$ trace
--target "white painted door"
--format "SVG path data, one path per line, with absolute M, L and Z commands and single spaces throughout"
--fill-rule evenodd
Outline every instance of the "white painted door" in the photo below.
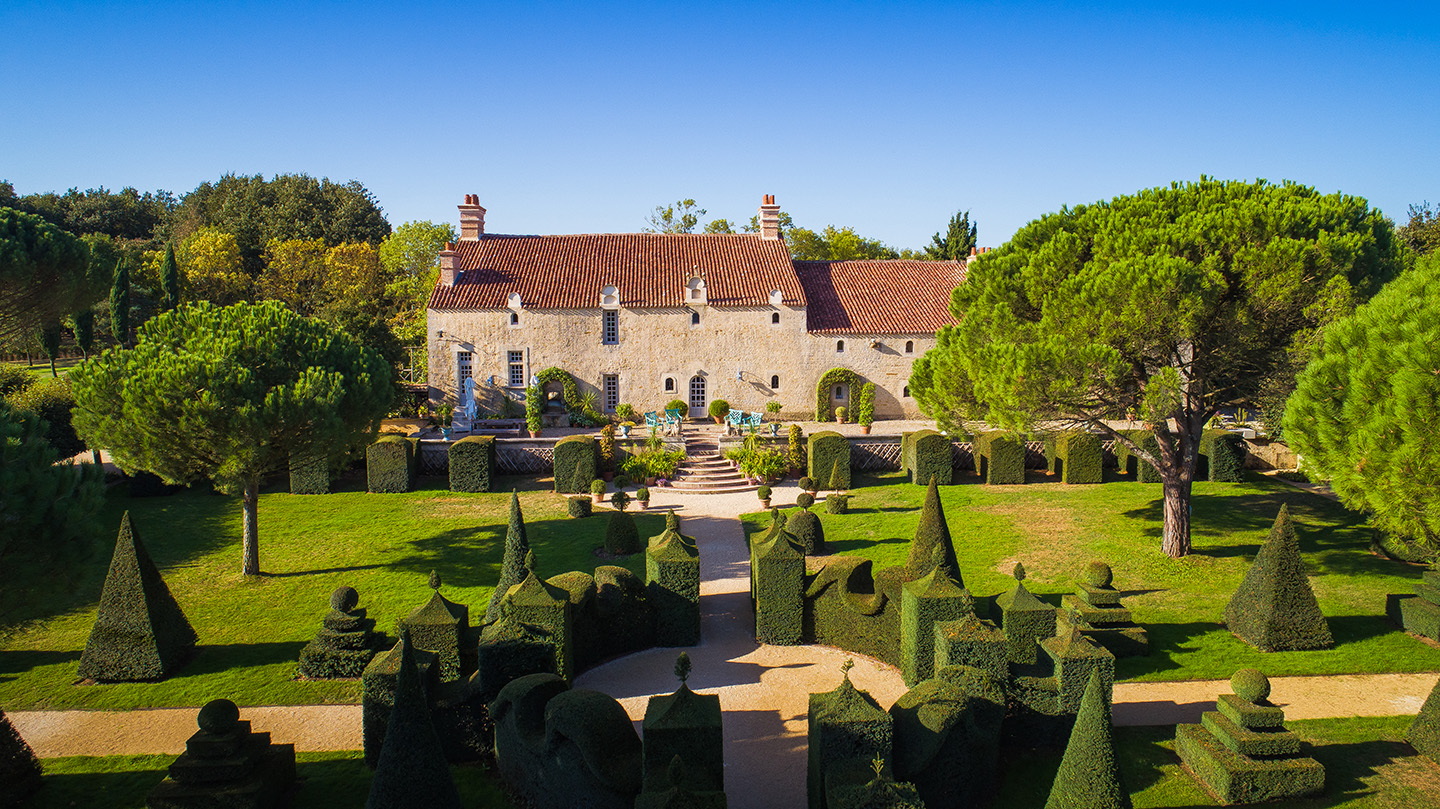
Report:
M 704 377 L 697 375 L 690 380 L 689 394 L 690 418 L 703 419 L 707 417 L 706 384 Z

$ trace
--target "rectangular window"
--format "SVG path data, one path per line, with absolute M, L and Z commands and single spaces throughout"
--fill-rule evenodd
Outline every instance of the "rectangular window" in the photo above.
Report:
M 507 351 L 508 377 L 508 383 L 510 387 L 525 387 L 524 362 L 524 351 Z
M 603 376 L 602 380 L 603 390 L 603 404 L 606 412 L 614 412 L 618 406 L 619 402 L 619 390 L 618 375 L 611 374 Z
M 603 315 L 603 331 L 602 342 L 605 344 L 618 344 L 618 310 L 604 310 Z
M 467 380 L 471 379 L 473 374 L 472 367 L 472 353 L 468 351 L 459 351 L 456 356 L 457 378 L 457 394 L 456 399 L 463 404 L 466 400 Z

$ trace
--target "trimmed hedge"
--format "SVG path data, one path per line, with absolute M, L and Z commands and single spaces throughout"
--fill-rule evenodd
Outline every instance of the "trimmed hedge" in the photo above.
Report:
M 901 666 L 903 678 L 907 685 L 913 686 L 933 675 L 935 654 L 935 626 L 940 623 L 954 621 L 974 612 L 974 599 L 957 576 L 952 578 L 951 569 L 943 565 L 936 565 L 925 577 L 904 584 L 901 593 Z
M 1437 682 L 1418 714 L 1407 730 L 1404 738 L 1421 754 L 1428 757 L 1433 761 L 1440 762 L 1440 682 Z
M 976 464 L 977 471 L 985 483 L 995 485 L 1023 484 L 1025 480 L 1025 442 L 1012 434 L 996 431 L 978 434 L 972 445 L 977 459 Z
M 927 809 L 927 805 L 921 798 L 914 784 L 894 781 L 888 761 L 878 777 L 873 771 L 871 761 L 856 758 L 835 762 L 826 769 L 824 788 L 827 809 Z
M 391 711 L 365 809 L 399 809 L 416 806 L 461 809 L 462 803 L 452 778 L 448 761 L 433 722 L 412 645 L 405 642 L 401 651 Z
M 799 645 L 802 641 L 805 589 L 805 555 L 792 536 L 781 531 L 774 538 L 756 545 L 753 552 L 752 573 L 756 619 L 756 637 L 760 643 L 776 645 Z
M 1037 598 L 1024 587 L 1023 581 L 1017 580 L 1016 585 L 1012 590 L 996 597 L 992 617 L 1002 628 L 1009 644 L 1009 662 L 1021 665 L 1038 663 L 1038 642 L 1054 636 L 1057 622 L 1057 610 Z
M 436 653 L 438 675 L 442 681 L 453 681 L 469 675 L 475 671 L 474 650 L 468 619 L 468 607 L 443 598 L 435 581 L 435 589 L 427 603 L 412 611 L 400 624 L 417 648 Z
M 790 513 L 785 526 L 785 530 L 792 534 L 807 556 L 825 554 L 824 534 L 822 522 L 817 515 L 805 508 L 800 508 Z
M 412 490 L 416 475 L 416 451 L 412 441 L 402 436 L 391 434 L 382 436 L 366 449 L 367 489 L 372 493 L 404 493 Z
M 567 510 L 570 517 L 575 518 L 585 518 L 592 515 L 592 499 L 587 496 L 571 496 L 567 498 Z
M 1293 651 L 1329 648 L 1335 643 L 1310 585 L 1298 545 L 1298 538 L 1286 506 L 1282 505 L 1269 536 L 1225 610 L 1225 623 L 1233 634 L 1262 651 Z
M 1299 737 L 1293 733 L 1282 729 L 1274 730 L 1253 730 L 1242 727 L 1218 711 L 1203 713 L 1201 724 L 1214 736 L 1232 750 L 1246 756 L 1270 758 L 1296 756 L 1302 751 Z
M 958 620 L 939 622 L 934 625 L 934 670 L 938 672 L 950 667 L 962 666 L 985 672 L 1002 680 L 1009 675 L 1009 645 L 1005 634 L 991 622 L 980 618 L 972 612 L 961 616 Z
M 599 477 L 597 465 L 597 448 L 593 437 L 586 435 L 576 435 L 560 439 L 554 446 L 553 464 L 555 491 L 559 493 L 589 493 L 591 482 Z
M 3 710 L 0 710 L 0 789 L 6 794 L 0 805 L 9 803 L 18 804 L 38 789 L 42 782 L 42 766 L 32 749 L 17 732 Z
M 531 552 L 528 540 L 528 535 L 518 497 L 518 492 L 512 491 L 505 542 L 500 574 L 486 607 L 484 622 L 498 620 L 500 603 L 511 587 L 523 581 L 529 573 L 528 558 Z
M 157 680 L 174 673 L 193 656 L 198 636 L 172 595 L 133 527 L 127 510 L 123 515 L 112 560 L 102 590 L 97 616 L 81 657 L 77 673 L 79 677 L 99 681 L 134 681 Z
M 605 538 L 605 549 L 607 553 L 617 556 L 635 554 L 642 550 L 637 527 L 633 517 L 624 511 L 617 510 L 612 512 L 607 523 Z
M 555 638 L 542 627 L 513 620 L 507 617 L 485 627 L 480 636 L 478 648 L 477 682 L 480 698 L 487 701 L 494 699 L 505 685 L 521 677 L 533 674 L 558 674 L 555 651 Z
M 1132 806 L 1128 791 L 1123 784 L 1115 753 L 1112 734 L 1109 692 L 1097 671 L 1089 676 L 1078 711 L 1076 721 L 1046 803 L 1046 809 L 1128 809 Z
M 851 662 L 847 662 L 841 684 L 832 692 L 812 693 L 809 697 L 808 718 L 807 793 L 809 809 L 826 809 L 825 792 L 826 772 L 831 766 L 853 759 L 868 761 L 878 756 L 889 762 L 893 745 L 893 723 L 891 718 L 867 692 L 856 689 L 847 675 Z
M 894 750 L 893 765 L 896 779 L 913 783 L 927 809 L 966 809 L 989 804 L 996 788 L 1001 730 L 1006 711 L 1005 679 L 969 667 L 956 667 L 940 671 L 899 698 L 889 711 L 893 721 Z
M 871 561 L 849 556 L 833 556 L 812 576 L 808 576 L 804 597 L 804 634 L 806 641 L 845 649 L 877 658 L 898 667 L 900 663 L 901 603 L 904 568 L 897 566 L 884 568 L 873 574 Z
M 289 485 L 290 493 L 304 495 L 329 494 L 331 489 L 330 471 L 328 459 L 324 455 L 316 456 L 304 456 L 292 453 L 289 464 Z
M 187 739 L 185 751 L 169 766 L 167 776 L 146 795 L 144 806 L 154 809 L 191 809 L 195 807 L 274 807 L 282 804 L 295 785 L 296 775 L 294 746 L 290 744 L 271 744 L 269 733 L 252 733 L 250 722 L 239 720 L 239 708 L 227 698 L 209 701 L 197 713 L 198 730 Z M 243 805 L 236 801 L 236 796 L 245 796 Z
M 1323 790 L 1325 777 L 1324 768 L 1320 763 L 1309 757 L 1257 760 L 1231 750 L 1218 740 L 1203 725 L 1183 724 L 1176 728 L 1176 751 L 1183 762 L 1206 788 L 1226 804 L 1255 803 L 1282 798 L 1317 794 Z
M 494 436 L 469 436 L 453 443 L 448 449 L 449 487 L 451 491 L 476 493 L 492 491 L 497 473 L 496 443 Z
M 901 469 L 907 473 L 911 482 L 920 485 L 927 485 L 933 477 L 941 486 L 953 483 L 953 469 L 950 439 L 933 430 L 922 430 L 902 433 L 901 448 Z
M 833 420 L 834 415 L 831 408 L 831 389 L 838 384 L 845 384 L 849 386 L 853 396 L 862 383 L 862 379 L 856 372 L 843 368 L 832 368 L 823 374 L 817 382 L 815 420 L 821 423 Z M 814 474 L 816 470 L 812 465 L 810 473 Z
M 648 702 L 643 723 L 644 788 L 648 791 L 661 791 L 676 786 L 696 792 L 719 792 L 724 790 L 724 765 L 721 703 L 718 695 L 694 693 L 683 681 L 674 693 L 652 697 Z M 670 771 L 671 762 L 678 756 L 684 761 L 679 784 L 673 783 Z
M 345 678 L 359 678 L 376 653 L 379 639 L 373 632 L 375 620 L 367 617 L 366 610 L 358 607 L 358 595 L 352 587 L 342 586 L 333 592 L 330 599 L 331 608 L 315 638 L 302 649 L 299 659 L 301 675 L 316 679 Z
M 1045 441 L 1049 471 L 1059 475 L 1064 484 L 1080 484 L 1101 483 L 1103 479 L 1103 453 L 1100 437 L 1091 433 L 1080 431 L 1072 431 L 1059 434 Z
M 1207 430 L 1202 433 L 1199 449 L 1201 469 L 1197 471 L 1197 478 L 1206 478 L 1213 482 L 1230 482 L 1237 483 L 1243 481 L 1246 452 L 1244 440 L 1240 434 L 1224 430 Z
M 1260 704 L 1243 698 L 1236 694 L 1222 694 L 1217 697 L 1217 711 L 1238 726 L 1250 730 L 1275 730 L 1282 729 L 1284 725 L 1284 712 L 1282 708 L 1269 704 Z
M 366 764 L 373 769 L 377 765 L 394 703 L 402 657 L 408 644 L 403 639 L 389 650 L 375 656 L 362 674 L 362 743 Z M 435 670 L 436 654 L 420 649 L 414 649 L 414 657 L 426 694 L 434 694 L 440 686 Z
M 1131 453 L 1128 447 L 1117 440 L 1114 451 L 1117 461 L 1118 471 L 1122 474 L 1131 474 L 1138 483 L 1161 483 L 1159 471 L 1152 465 Z M 1153 432 L 1144 430 L 1121 431 L 1142 449 L 1158 457 L 1159 453 L 1159 443 Z
M 574 619 L 570 591 L 540 579 L 530 570 L 524 580 L 510 589 L 500 603 L 499 614 L 521 623 L 534 624 L 555 640 L 556 672 L 568 682 L 576 670 L 573 627 Z
M 655 626 L 655 644 L 662 646 L 692 646 L 700 643 L 700 568 L 698 551 L 693 542 L 674 529 L 668 529 L 662 534 L 650 540 L 646 555 L 646 579 L 647 599 L 654 614 Z
M 833 515 L 847 514 L 849 511 L 849 494 L 841 494 L 832 492 L 825 499 L 826 512 Z
M 808 436 L 807 455 L 808 467 L 817 485 L 826 490 L 832 491 L 848 489 L 851 484 L 850 451 L 848 441 L 839 433 L 832 431 L 821 431 Z

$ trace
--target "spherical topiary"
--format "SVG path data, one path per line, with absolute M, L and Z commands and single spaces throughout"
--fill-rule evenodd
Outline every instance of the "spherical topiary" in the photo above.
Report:
M 602 479 L 597 478 L 590 483 L 590 491 L 592 495 L 603 495 L 607 490 L 607 483 Z
M 334 590 L 330 598 L 330 604 L 333 609 L 340 612 L 347 613 L 354 609 L 358 604 L 359 599 L 358 592 L 351 586 L 341 586 Z
M 683 418 L 688 412 L 688 404 L 683 400 L 678 399 L 672 400 L 666 405 L 666 410 L 680 410 Z
M 725 418 L 731 409 L 727 401 L 722 399 L 716 399 L 711 402 L 708 411 L 711 416 L 717 418 Z
M 813 492 L 817 491 L 816 485 L 813 479 L 807 476 L 808 477 L 802 477 L 798 482 L 799 488 L 807 492 Z
M 813 495 L 807 492 L 802 492 L 796 496 L 796 504 L 803 509 L 809 510 L 807 509 L 814 504 L 815 499 Z
M 197 715 L 197 724 L 201 730 L 214 734 L 222 734 L 227 733 L 234 729 L 239 720 L 239 712 L 238 707 L 233 701 L 226 699 L 216 699 L 203 706 Z
M 1113 573 L 1111 568 L 1107 563 L 1100 561 L 1092 561 L 1085 567 L 1084 576 L 1086 583 L 1093 587 L 1109 587 L 1113 580 Z
M 757 495 L 760 500 L 770 500 L 772 493 L 771 487 L 767 485 L 760 485 L 757 490 Z
M 1231 684 L 1233 693 L 1243 699 L 1252 703 L 1264 700 L 1269 696 L 1271 689 L 1269 680 L 1263 673 L 1256 669 L 1250 668 L 1243 668 L 1236 671 L 1231 678 Z

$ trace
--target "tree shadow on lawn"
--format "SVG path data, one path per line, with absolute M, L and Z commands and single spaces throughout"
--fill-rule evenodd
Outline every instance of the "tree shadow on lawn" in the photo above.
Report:
M 1195 553 L 1219 557 L 1254 554 L 1267 537 L 1282 506 L 1287 504 L 1297 527 L 1302 548 L 1306 551 L 1339 546 L 1367 547 L 1373 538 L 1373 532 L 1362 515 L 1350 511 L 1336 503 L 1301 491 L 1273 490 L 1262 494 L 1243 495 L 1196 493 L 1191 498 L 1192 533 L 1196 536 Z M 1159 538 L 1163 529 L 1163 498 L 1157 498 L 1140 507 L 1120 512 L 1121 516 L 1148 524 L 1140 530 L 1145 537 Z M 1204 535 L 1215 532 L 1253 535 L 1253 543 L 1229 544 L 1217 547 L 1204 545 Z
M 1381 768 L 1416 755 L 1410 745 L 1400 741 L 1380 739 L 1372 741 L 1310 745 L 1306 753 L 1322 763 L 1326 771 L 1324 797 L 1305 802 L 1312 806 L 1330 806 L 1347 805 L 1358 798 L 1369 795 L 1375 795 L 1380 791 L 1364 780 L 1376 776 Z
M 900 538 L 890 538 L 881 540 L 860 539 L 832 541 L 826 540 L 825 545 L 826 555 L 832 555 L 846 551 L 864 549 L 884 545 L 909 544 L 912 540 Z
M 67 809 L 78 806 L 96 807 L 100 809 L 115 809 L 145 806 L 145 796 L 167 776 L 166 768 L 175 757 L 138 756 L 134 757 L 114 757 L 103 760 L 110 766 L 122 767 L 128 759 L 135 762 L 134 769 L 106 772 L 64 772 L 65 765 L 78 764 L 86 759 L 62 759 L 53 764 L 47 760 L 41 788 L 24 806 L 28 809 Z M 51 769 L 62 769 L 58 773 Z
M 9 682 L 36 668 L 41 667 L 78 662 L 81 655 L 81 651 L 23 650 L 0 650 L 0 683 Z
M 195 656 L 166 681 L 182 680 L 186 678 L 219 674 L 239 669 L 294 662 L 298 663 L 300 652 L 308 641 L 214 644 L 199 643 Z M 320 629 L 318 620 L 315 629 Z

